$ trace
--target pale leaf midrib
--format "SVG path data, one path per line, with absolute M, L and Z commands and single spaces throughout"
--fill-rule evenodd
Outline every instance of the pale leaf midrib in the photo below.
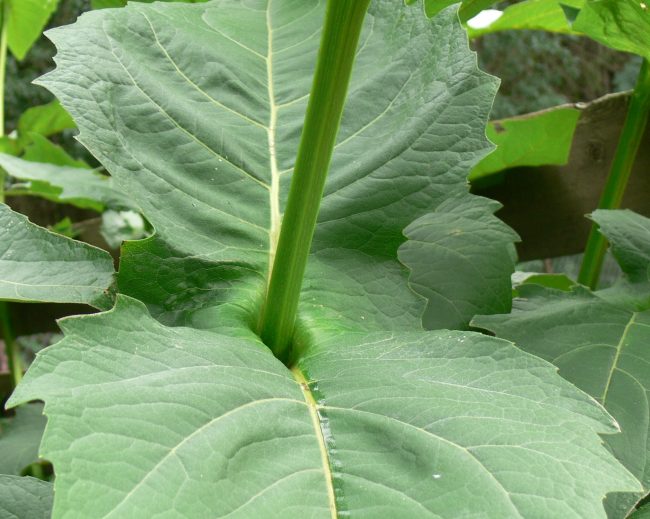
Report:
M 610 369 L 601 400 L 601 404 L 605 406 L 610 387 L 612 383 L 613 375 L 617 368 L 623 347 L 630 330 L 635 323 L 635 320 L 638 314 L 635 311 L 625 327 L 620 339 L 616 347 L 616 352 Z
M 338 515 L 335 492 L 333 485 L 333 475 L 331 470 L 326 440 L 321 425 L 318 409 L 318 405 L 311 391 L 307 380 L 301 370 L 294 366 L 291 370 L 294 378 L 299 385 L 308 408 L 318 443 L 324 475 L 326 482 L 328 497 L 328 504 L 332 519 L 337 519 Z
M 267 83 L 269 102 L 269 123 L 267 127 L 271 181 L 269 193 L 270 201 L 269 257 L 267 282 L 270 282 L 277 246 L 279 236 L 281 219 L 279 199 L 280 189 L 280 178 L 277 160 L 276 137 L 276 131 L 278 115 L 278 107 L 275 99 L 273 71 L 273 33 L 271 15 L 272 0 L 268 0 L 266 15 L 266 20 L 268 36 L 266 61 L 267 69 Z

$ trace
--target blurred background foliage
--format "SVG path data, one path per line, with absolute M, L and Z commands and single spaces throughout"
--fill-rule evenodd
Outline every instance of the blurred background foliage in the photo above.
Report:
M 612 50 L 588 38 L 537 31 L 506 31 L 483 36 L 472 42 L 473 48 L 477 51 L 481 68 L 501 79 L 501 87 L 492 112 L 493 120 L 535 111 L 561 104 L 590 101 L 608 93 L 633 89 L 641 62 L 639 57 Z M 498 3 L 494 8 L 503 9 L 518 2 L 512 0 Z
M 494 106 L 492 117 L 497 119 L 530 112 L 565 103 L 588 101 L 608 93 L 633 89 L 641 58 L 611 50 L 589 39 L 537 31 L 507 31 L 483 36 L 472 42 L 472 46 L 478 52 L 480 67 L 502 80 L 501 88 Z M 55 48 L 44 36 L 31 50 L 22 63 L 9 56 L 7 78 L 7 130 L 14 129 L 19 115 L 29 107 L 49 102 L 53 97 L 44 89 L 31 82 L 52 68 Z M 54 27 L 74 22 L 79 15 L 91 9 L 90 0 L 61 0 L 58 9 L 47 26 Z M 74 131 L 68 131 L 59 137 L 60 143 L 74 155 L 90 159 L 72 137 Z M 517 2 L 510 0 L 497 4 L 496 8 L 502 9 Z
M 42 36 L 29 52 L 22 62 L 15 59 L 10 52 L 7 59 L 7 65 L 5 93 L 6 130 L 8 134 L 15 129 L 20 115 L 31 107 L 47 103 L 54 98 L 46 89 L 31 83 L 36 79 L 54 67 L 53 58 L 56 52 L 54 45 L 47 38 Z M 73 23 L 81 13 L 90 10 L 90 0 L 60 0 L 58 8 L 46 27 L 51 28 Z M 72 155 L 83 159 L 93 166 L 99 165 L 91 156 L 73 137 L 77 130 L 66 130 L 62 134 L 54 136 L 50 140 L 61 145 Z

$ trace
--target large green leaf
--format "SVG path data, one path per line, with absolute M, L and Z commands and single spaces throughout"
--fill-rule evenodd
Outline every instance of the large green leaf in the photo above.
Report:
M 524 350 L 548 360 L 558 366 L 560 374 L 597 399 L 615 417 L 624 434 L 607 438 L 607 443 L 617 457 L 643 482 L 646 493 L 650 488 L 650 366 L 650 290 L 647 277 L 649 260 L 647 235 L 650 228 L 650 220 L 627 211 L 597 211 L 593 216 L 612 245 L 616 258 L 632 281 L 640 281 L 636 286 L 626 282 L 615 288 L 593 293 L 582 287 L 565 292 L 529 285 L 518 286 L 519 296 L 510 315 L 483 316 L 474 319 L 473 324 L 494 332 L 497 336 L 511 340 Z M 624 517 L 640 496 L 632 494 L 608 498 L 609 517 Z
M 102 250 L 52 233 L 29 222 L 25 216 L 14 212 L 6 205 L 0 203 L 0 299 L 16 301 L 31 301 L 73 303 L 84 303 L 104 309 L 111 301 L 110 290 L 113 283 L 114 272 L 112 259 L 108 253 Z
M 559 33 L 572 33 L 576 31 L 576 27 L 572 28 L 568 21 L 562 6 L 564 5 L 574 8 L 580 8 L 586 0 L 525 0 L 508 6 L 500 17 L 486 27 L 468 29 L 470 37 L 474 38 L 486 34 L 509 30 L 541 30 Z
M 650 43 L 648 39 L 650 32 L 650 11 L 645 3 L 638 0 L 587 0 L 573 25 L 574 29 L 583 33 L 605 45 L 615 49 L 640 55 L 646 59 L 650 59 Z
M 615 432 L 601 408 L 568 383 L 560 383 L 553 367 L 516 349 L 508 342 L 469 332 L 355 333 L 314 345 L 293 372 L 284 367 L 252 333 L 238 339 L 207 331 L 165 326 L 150 317 L 140 302 L 121 296 L 112 312 L 61 321 L 66 338 L 37 357 L 23 385 L 13 395 L 11 403 L 45 397 L 49 425 L 41 451 L 56 466 L 55 516 L 120 518 L 139 517 L 324 517 L 396 518 L 533 517 L 592 518 L 604 518 L 600 499 L 606 491 L 636 488 L 636 483 L 601 448 L 597 433 Z
M 450 327 L 456 329 L 466 329 L 471 319 L 483 309 L 491 313 L 501 313 L 509 311 L 512 299 L 510 277 L 514 270 L 513 263 L 517 256 L 512 242 L 518 240 L 516 233 L 491 213 L 500 208 L 500 203 L 477 197 L 466 197 L 459 200 L 451 199 L 440 205 L 436 211 L 418 219 L 404 230 L 408 240 L 400 249 L 400 260 L 412 270 L 410 281 L 415 290 L 427 297 L 429 304 L 423 316 L 424 328 L 435 329 Z
M 52 14 L 56 9 L 59 0 L 3 0 L 9 3 L 9 18 L 7 24 L 7 40 L 9 48 L 14 55 L 18 60 L 22 60 L 32 46 L 40 36 L 47 22 Z
M 610 411 L 621 427 L 624 434 L 605 438 L 608 444 L 618 459 L 650 489 L 650 454 L 648 450 L 650 419 L 650 351 L 647 347 L 650 341 L 650 311 L 636 312 L 579 288 L 569 292 L 557 291 L 533 285 L 522 285 L 518 289 L 520 299 L 516 300 L 512 314 L 505 316 L 487 316 L 474 319 L 473 324 L 492 331 L 499 336 L 513 341 L 521 348 L 554 363 L 560 369 L 560 374 L 593 396 Z M 640 495 L 610 498 L 611 517 L 623 517 Z
M 135 205 L 126 195 L 113 186 L 113 180 L 109 177 L 87 168 L 60 166 L 55 164 L 32 162 L 6 154 L 0 154 L 0 165 L 11 177 L 28 182 L 21 186 L 13 186 L 12 191 L 16 194 L 39 196 L 56 202 L 65 203 L 101 212 L 107 207 L 120 208 L 131 208 Z
M 462 319 L 493 304 L 468 291 L 457 294 L 429 266 L 438 261 L 451 265 L 449 247 L 453 247 L 473 279 L 485 278 L 484 291 L 509 283 L 514 234 L 494 219 L 495 205 L 467 194 L 467 172 L 491 149 L 483 131 L 496 87 L 495 80 L 479 72 L 454 8 L 445 9 L 432 21 L 392 0 L 375 0 L 367 18 L 303 288 L 293 371 L 280 364 L 254 334 L 259 308 L 267 284 L 309 90 L 325 2 L 314 0 L 217 0 L 203 5 L 130 3 L 126 8 L 86 13 L 74 27 L 53 31 L 59 68 L 43 82 L 54 91 L 80 127 L 80 139 L 104 164 L 120 188 L 131 195 L 157 231 L 153 238 L 127 245 L 120 266 L 120 298 L 111 312 L 62 321 L 64 341 L 41 352 L 9 403 L 43 398 L 49 422 L 42 449 L 56 469 L 55 517 L 405 517 L 536 517 L 542 511 L 561 518 L 604 517 L 601 497 L 612 491 L 635 492 L 641 487 L 602 446 L 598 433 L 614 433 L 616 428 L 602 408 L 557 375 L 552 367 L 505 342 L 469 332 L 424 332 L 421 319 L 429 298 L 429 314 L 443 308 L 432 295 L 437 287 L 462 309 Z M 504 263 L 496 266 L 474 242 L 480 228 L 494 238 L 489 247 Z M 449 313 L 434 326 L 458 325 L 459 316 Z
M 87 13 L 74 28 L 53 30 L 59 68 L 42 82 L 58 96 L 80 126 L 80 140 L 103 162 L 120 188 L 134 198 L 156 230 L 155 239 L 125 246 L 120 269 L 120 290 L 149 304 L 154 313 L 167 321 L 213 328 L 226 308 L 213 308 L 219 303 L 234 301 L 229 308 L 255 319 L 275 247 L 311 81 L 322 18 L 322 3 L 315 0 L 293 4 L 254 2 L 258 9 L 230 0 L 200 5 L 131 5 L 125 9 Z M 405 9 L 394 27 L 395 4 L 386 0 L 373 4 L 364 34 L 319 219 L 302 300 L 301 323 L 327 320 L 335 329 L 418 329 L 426 302 L 408 286 L 408 271 L 397 259 L 397 250 L 404 241 L 403 228 L 449 199 L 467 194 L 467 170 L 491 148 L 484 136 L 484 126 L 497 83 L 480 72 L 452 8 L 428 22 L 416 9 Z M 96 99 L 112 99 L 110 114 Z M 444 325 L 454 327 L 455 318 Z
M 44 481 L 29 477 L 20 477 L 8 475 L 0 475 L 0 519 L 50 519 L 51 515 L 53 493 L 52 484 Z
M 518 166 L 565 165 L 568 161 L 574 134 L 581 110 L 571 107 L 563 106 L 535 113 L 491 122 L 487 129 L 487 137 L 497 145 L 497 149 L 481 161 L 471 172 L 469 180 L 476 181 L 493 173 Z
M 42 413 L 43 408 L 42 404 L 29 404 L 17 408 L 15 416 L 8 418 L 0 418 L 0 474 L 20 475 L 27 466 L 38 461 L 38 451 L 46 421 Z

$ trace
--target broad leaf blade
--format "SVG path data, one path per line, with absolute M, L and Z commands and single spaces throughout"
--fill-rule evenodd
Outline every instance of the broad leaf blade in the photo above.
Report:
M 55 516 L 121 518 L 154 516 L 162 513 L 176 517 L 270 517 L 328 517 L 326 487 L 318 445 L 302 393 L 289 372 L 250 332 L 245 340 L 187 328 L 166 328 L 150 317 L 140 302 L 121 297 L 113 311 L 95 316 L 69 319 L 59 322 L 67 338 L 38 355 L 26 379 L 11 398 L 13 402 L 38 393 L 45 398 L 50 432 L 43 441 L 42 452 L 56 467 Z M 75 394 L 83 397 L 84 413 L 68 413 L 82 403 Z
M 149 516 L 164 512 L 171 517 L 335 517 L 422 517 L 428 515 L 450 519 L 481 514 L 487 518 L 532 517 L 540 508 L 565 519 L 604 518 L 601 499 L 608 490 L 635 490 L 637 484 L 603 448 L 597 434 L 616 431 L 601 407 L 558 377 L 551 366 L 514 348 L 510 343 L 477 334 L 454 332 L 387 333 L 339 335 L 311 349 L 292 374 L 250 332 L 244 339 L 190 328 L 166 327 L 150 317 L 141 303 L 123 296 L 109 313 L 63 320 L 65 340 L 39 354 L 24 383 L 13 394 L 11 403 L 44 397 L 49 423 L 42 451 L 57 467 L 55 516 L 116 518 Z
M 511 306 L 511 286 L 510 277 L 514 270 L 515 252 L 513 242 L 518 240 L 516 233 L 492 214 L 500 207 L 500 203 L 477 197 L 467 197 L 457 200 L 451 199 L 442 204 L 437 211 L 418 219 L 404 230 L 408 240 L 400 249 L 400 260 L 411 269 L 410 285 L 430 302 L 423 316 L 423 323 L 426 329 L 466 329 L 474 315 L 508 312 Z
M 590 216 L 599 226 L 600 231 L 610 242 L 612 252 L 622 269 L 632 281 L 647 281 L 648 268 L 650 264 L 650 219 L 628 210 L 597 210 Z
M 530 285 L 519 286 L 519 299 L 515 300 L 513 313 L 505 316 L 484 316 L 474 319 L 473 324 L 494 332 L 497 336 L 511 340 L 521 348 L 547 360 L 558 366 L 560 374 L 591 395 L 604 405 L 621 426 L 622 434 L 605 438 L 607 443 L 619 460 L 650 489 L 650 407 L 648 403 L 650 390 L 650 350 L 646 347 L 650 341 L 650 311 L 635 312 L 618 301 L 609 302 L 605 291 L 602 298 L 579 287 L 570 292 L 561 292 Z M 622 517 L 638 499 L 638 494 L 609 498 L 608 504 L 615 517 Z
M 0 418 L 0 474 L 20 475 L 27 466 L 38 461 L 38 452 L 46 420 L 42 413 L 43 408 L 42 404 L 28 404 L 17 408 L 14 417 Z
M 8 475 L 0 475 L 0 519 L 50 519 L 51 515 L 53 494 L 53 487 L 51 483 L 30 477 L 20 477 Z
M 22 60 L 32 46 L 40 36 L 48 20 L 58 5 L 58 0 L 4 0 L 9 2 L 9 18 L 7 26 L 7 39 L 9 48 L 14 55 L 18 60 Z
M 462 517 L 535 517 L 542 509 L 547 517 L 605 517 L 597 494 L 603 490 L 601 478 L 608 478 L 616 465 L 611 457 L 592 457 L 601 446 L 598 438 L 589 446 L 580 432 L 583 426 L 599 428 L 600 410 L 570 384 L 558 385 L 553 367 L 534 357 L 522 355 L 513 345 L 483 335 L 454 332 L 354 335 L 316 346 L 299 364 L 309 377 L 330 451 L 335 483 L 342 497 L 340 508 L 355 517 Z M 570 482 L 585 477 L 591 497 L 577 495 Z
M 84 303 L 105 309 L 111 303 L 110 291 L 113 283 L 114 271 L 112 259 L 108 253 L 100 249 L 52 233 L 29 222 L 25 216 L 14 212 L 6 205 L 0 203 L 0 298 L 5 300 L 71 303 Z
M 215 304 L 245 297 L 238 309 L 254 320 L 272 261 L 310 86 L 324 4 L 311 0 L 286 8 L 282 2 L 257 2 L 259 10 L 233 0 L 198 5 L 134 4 L 120 10 L 86 13 L 74 28 L 53 30 L 59 68 L 44 81 L 74 116 L 81 130 L 80 139 L 105 165 L 121 189 L 133 197 L 157 231 L 154 240 L 124 247 L 119 283 L 123 291 L 145 302 L 163 319 L 179 323 L 216 323 Z M 404 9 L 396 19 L 394 1 L 374 1 L 364 32 L 319 219 L 302 302 L 301 322 L 309 323 L 319 319 L 338 329 L 411 329 L 418 326 L 426 302 L 408 287 L 408 271 L 397 259 L 397 250 L 404 241 L 403 228 L 436 208 L 446 200 L 467 194 L 466 172 L 491 149 L 484 135 L 484 127 L 497 82 L 480 72 L 452 7 L 429 22 L 416 9 Z M 107 114 L 97 99 L 113 99 L 113 114 Z M 237 272 L 237 289 L 230 281 Z

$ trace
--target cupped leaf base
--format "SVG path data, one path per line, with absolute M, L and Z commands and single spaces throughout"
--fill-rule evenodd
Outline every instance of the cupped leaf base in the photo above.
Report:
M 587 396 L 557 376 L 552 366 L 518 350 L 509 342 L 467 332 L 359 333 L 336 335 L 310 349 L 292 372 L 282 365 L 255 336 L 233 338 L 208 331 L 164 326 L 150 316 L 141 303 L 121 295 L 113 311 L 61 321 L 66 339 L 40 354 L 10 404 L 42 398 L 49 421 L 42 452 L 57 468 L 54 517 L 243 517 L 445 517 L 524 517 L 605 518 L 601 500 L 608 491 L 638 491 L 637 481 L 604 449 L 597 434 L 617 431 L 604 411 Z

